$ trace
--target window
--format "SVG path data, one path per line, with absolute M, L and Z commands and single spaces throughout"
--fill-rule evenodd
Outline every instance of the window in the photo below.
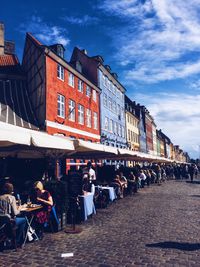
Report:
M 110 132 L 113 133 L 113 120 L 110 120 L 110 126 L 109 129 L 110 127 Z
M 125 129 L 122 125 L 122 137 L 125 138 Z
M 76 68 L 81 74 L 82 72 L 82 64 L 78 61 L 76 61 Z
M 105 86 L 108 87 L 108 79 L 109 78 L 105 77 Z
M 115 112 L 116 114 L 116 103 L 117 102 L 113 101 L 113 105 L 112 106 L 114 114 Z
M 86 88 L 86 96 L 90 97 L 91 95 L 91 89 L 88 85 Z
M 121 125 L 119 123 L 118 128 L 118 134 L 121 138 Z
M 93 113 L 94 129 L 98 129 L 98 117 L 96 112 Z
M 103 85 L 105 86 L 106 84 L 106 77 L 102 74 Z
M 107 85 L 108 89 L 111 90 L 111 84 L 110 80 L 108 80 Z
M 109 122 L 108 117 L 105 117 L 105 121 L 104 128 L 106 130 L 108 130 L 108 124 Z
M 58 94 L 57 101 L 57 115 L 60 117 L 65 118 L 65 97 L 62 95 Z
M 69 73 L 68 82 L 69 85 L 73 87 L 74 87 L 74 75 L 71 73 Z
M 118 119 L 121 120 L 121 115 L 120 112 L 121 114 L 120 106 L 118 103 L 117 108 Z
M 108 101 L 108 106 L 109 110 L 112 110 L 112 100 L 109 96 Z
M 71 121 L 75 121 L 75 102 L 73 100 L 69 100 L 69 120 Z
M 104 92 L 103 98 L 103 102 L 105 107 L 107 107 L 107 96 Z
M 83 93 L 83 83 L 79 78 L 78 83 L 78 91 L 82 93 Z
M 62 46 L 63 45 L 58 45 L 57 48 L 57 53 L 59 57 L 60 55 L 60 57 L 64 58 L 64 50 Z
M 114 84 L 113 85 L 113 94 L 116 95 L 116 88 Z
M 78 123 L 84 125 L 84 107 L 83 106 L 79 104 L 78 107 Z
M 130 131 L 128 128 L 128 141 L 130 141 L 131 140 Z
M 96 103 L 97 99 L 97 95 L 96 90 L 93 90 L 93 99 Z
M 86 114 L 86 123 L 87 127 L 91 128 L 91 110 L 87 109 Z
M 121 115 L 122 121 L 124 118 L 124 110 L 125 109 L 121 108 Z
M 60 65 L 58 63 L 57 68 L 57 77 L 62 80 L 64 81 L 64 68 Z
M 118 127 L 117 126 L 117 122 L 114 122 L 114 132 L 117 136 L 117 131 Z

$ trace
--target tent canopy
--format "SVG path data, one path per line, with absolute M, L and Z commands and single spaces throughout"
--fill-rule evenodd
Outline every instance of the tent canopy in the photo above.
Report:
M 74 158 L 78 158 L 95 159 L 105 159 L 113 156 L 117 156 L 118 152 L 117 148 L 111 147 L 96 143 L 89 142 L 81 140 L 74 140 L 75 151 L 71 153 L 68 155 Z
M 41 132 L 27 129 L 21 127 L 15 126 L 5 123 L 0 122 L 0 156 L 5 157 L 9 156 L 23 158 L 32 158 L 55 157 L 61 157 L 66 156 L 69 152 L 74 151 L 74 145 L 72 141 L 67 138 L 58 136 L 53 136 L 46 133 Z

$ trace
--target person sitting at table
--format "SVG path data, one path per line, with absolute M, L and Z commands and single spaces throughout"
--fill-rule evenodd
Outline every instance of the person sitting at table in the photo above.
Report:
M 123 198 L 123 192 L 124 188 L 123 183 L 120 179 L 120 176 L 118 175 L 116 175 L 111 184 L 109 185 L 113 187 L 114 187 L 116 194 L 118 198 Z
M 35 216 L 35 224 L 36 232 L 40 240 L 41 239 L 43 238 L 44 226 L 49 220 L 51 209 L 53 205 L 53 201 L 52 197 L 48 191 L 44 189 L 43 185 L 41 181 L 37 181 L 34 183 L 35 195 L 34 197 L 33 195 L 33 201 L 38 204 L 40 204 L 43 206 L 42 210 L 38 211 Z
M 130 173 L 127 180 L 128 184 L 127 190 L 128 188 L 128 192 L 131 196 L 134 192 L 137 192 L 136 183 L 136 178 L 133 173 L 134 172 L 130 172 Z
M 23 243 L 23 239 L 25 231 L 26 226 L 27 228 L 27 223 L 25 217 L 19 216 L 20 214 L 21 206 L 17 206 L 15 197 L 13 194 L 14 189 L 13 184 L 9 183 L 5 183 L 2 189 L 3 191 L 1 196 L 0 194 L 0 216 L 2 216 L 6 215 L 10 218 L 11 222 L 14 222 L 17 228 L 16 235 L 16 241 L 18 246 L 22 245 Z
M 120 175 L 120 180 L 122 184 L 123 188 L 123 194 L 127 192 L 124 192 L 127 190 L 128 184 L 127 178 L 124 176 L 123 172 L 120 172 L 119 177 Z

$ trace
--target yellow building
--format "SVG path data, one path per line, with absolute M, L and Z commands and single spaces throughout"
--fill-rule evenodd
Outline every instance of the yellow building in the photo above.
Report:
M 135 151 L 139 151 L 139 119 L 135 114 L 135 110 L 133 107 L 132 102 L 126 95 L 125 100 L 125 107 L 126 125 L 126 131 L 128 148 L 131 150 Z

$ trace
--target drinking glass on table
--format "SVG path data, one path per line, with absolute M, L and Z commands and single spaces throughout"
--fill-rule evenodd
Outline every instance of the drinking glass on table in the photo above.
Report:
M 32 203 L 30 199 L 30 197 L 28 197 L 27 200 L 27 206 L 30 207 Z
M 21 195 L 17 194 L 16 199 L 18 206 L 21 206 L 21 201 L 20 196 Z

